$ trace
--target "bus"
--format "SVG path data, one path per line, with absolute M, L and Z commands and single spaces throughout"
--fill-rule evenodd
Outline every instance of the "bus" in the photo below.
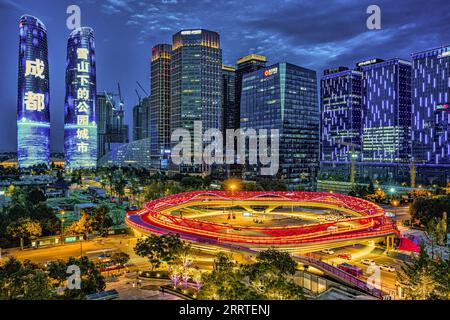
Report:
M 348 273 L 356 277 L 357 277 L 363 274 L 363 273 L 362 269 L 356 266 L 346 263 L 342 263 L 337 266 L 338 268 L 339 269 Z

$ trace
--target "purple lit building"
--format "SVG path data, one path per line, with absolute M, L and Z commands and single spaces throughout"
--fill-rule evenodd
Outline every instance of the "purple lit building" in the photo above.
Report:
M 449 138 L 450 120 L 450 46 L 443 46 L 441 47 L 419 52 L 412 54 L 413 64 L 412 95 L 412 142 L 413 158 L 417 168 L 418 180 L 431 183 L 436 182 L 450 182 L 450 142 Z

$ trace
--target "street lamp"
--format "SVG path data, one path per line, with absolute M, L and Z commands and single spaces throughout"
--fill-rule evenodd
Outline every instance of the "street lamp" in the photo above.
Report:
M 63 210 L 60 211 L 61 216 L 60 221 L 61 219 L 61 245 L 65 244 L 64 243 L 64 224 L 65 220 L 64 217 L 65 211 Z

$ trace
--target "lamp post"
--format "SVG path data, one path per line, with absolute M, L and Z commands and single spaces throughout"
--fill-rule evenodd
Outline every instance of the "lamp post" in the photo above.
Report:
M 64 217 L 65 211 L 63 210 L 61 211 L 60 212 L 61 216 L 60 221 L 61 219 L 61 232 L 60 230 L 61 236 L 61 245 L 65 244 L 64 243 L 64 224 L 65 220 Z

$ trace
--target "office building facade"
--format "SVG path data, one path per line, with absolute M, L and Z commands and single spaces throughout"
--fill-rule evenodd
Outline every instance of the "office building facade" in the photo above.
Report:
M 149 109 L 146 105 L 146 101 L 150 99 L 147 97 L 139 101 L 139 104 L 133 107 L 133 127 L 132 131 L 133 133 L 132 137 L 133 141 L 144 139 L 149 137 L 148 136 Z
M 94 33 L 92 29 L 87 27 L 82 27 L 74 30 L 69 36 L 67 48 L 66 85 L 65 108 L 64 144 L 65 148 L 65 167 L 68 169 L 89 169 L 96 168 L 97 162 L 97 131 L 96 108 L 96 63 L 95 54 Z
M 236 129 L 236 122 L 239 118 L 236 113 L 236 94 L 235 90 L 236 80 L 236 69 L 231 66 L 223 65 L 222 68 L 222 103 L 223 125 L 224 133 L 226 129 Z
M 385 178 L 398 180 L 399 178 L 408 176 L 411 153 L 411 62 L 393 58 L 384 62 L 374 59 L 375 63 L 361 63 L 357 65 L 363 74 L 362 95 L 362 159 L 365 170 L 376 167 L 380 169 Z
M 361 95 L 362 75 L 361 71 L 351 70 L 345 67 L 340 67 L 336 69 L 326 69 L 321 79 L 321 146 L 320 173 L 321 179 L 331 179 L 348 181 L 350 177 L 351 161 L 358 161 L 360 158 L 360 154 L 362 138 L 361 121 Z
M 450 141 L 449 137 L 450 121 L 450 46 L 444 46 L 411 54 L 413 61 L 412 80 L 412 141 L 413 159 L 418 172 L 418 181 L 446 183 L 450 181 Z
M 50 156 L 50 108 L 49 75 L 47 33 L 45 25 L 37 18 L 29 15 L 24 15 L 20 18 L 19 27 L 19 53 L 18 86 L 17 133 L 18 143 L 18 162 L 19 168 L 27 168 L 36 165 L 44 165 L 49 166 Z
M 171 94 L 170 127 L 172 132 L 178 128 L 189 130 L 193 137 L 195 121 L 201 121 L 203 130 L 211 128 L 222 130 L 222 51 L 220 47 L 220 35 L 216 32 L 200 29 L 193 30 L 183 30 L 177 33 L 173 37 L 171 60 Z M 176 166 L 175 170 L 192 173 L 200 173 L 210 170 L 206 165 L 189 165 Z M 196 148 L 192 148 L 193 159 L 197 156 L 194 154 Z
M 228 112 L 229 116 L 228 115 L 229 120 L 226 122 L 230 124 L 229 128 L 236 129 L 240 127 L 240 111 L 242 87 L 242 80 L 244 75 L 264 68 L 266 67 L 267 59 L 265 56 L 255 54 L 251 54 L 238 59 L 236 63 L 237 67 L 235 73 L 235 103 L 234 105 L 235 109 Z
M 315 71 L 288 63 L 278 63 L 264 69 L 258 70 L 244 75 L 242 85 L 240 120 L 241 130 L 254 129 L 278 129 L 280 134 L 279 151 L 279 170 L 276 176 L 282 179 L 291 187 L 302 185 L 309 189 L 314 189 L 319 163 L 320 114 L 317 99 L 317 77 Z M 260 179 L 258 166 L 246 166 L 245 178 Z
M 167 169 L 170 153 L 170 121 L 171 99 L 171 58 L 172 46 L 169 44 L 157 44 L 152 49 L 152 58 L 150 74 L 151 93 L 148 126 L 148 135 L 150 138 L 152 159 L 153 167 L 159 169 Z

